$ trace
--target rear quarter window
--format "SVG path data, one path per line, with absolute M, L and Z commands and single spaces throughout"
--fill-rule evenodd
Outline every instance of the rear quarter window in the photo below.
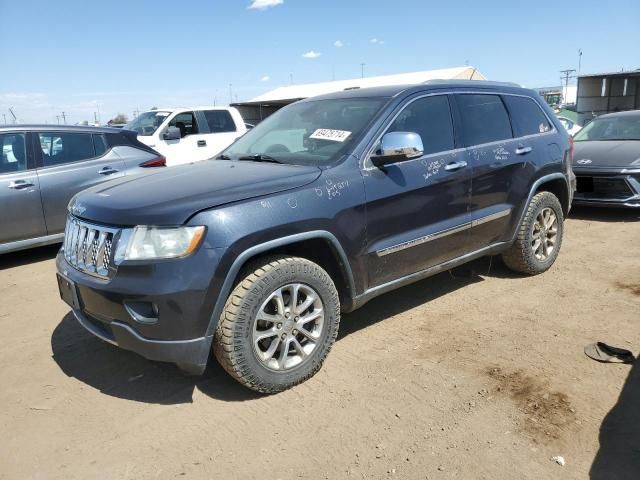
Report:
M 509 116 L 500 95 L 478 94 L 456 94 L 456 100 L 459 108 L 463 144 L 468 147 L 513 138 Z
M 552 127 L 548 119 L 536 101 L 528 97 L 505 95 L 503 99 L 509 110 L 513 124 L 515 136 L 524 136 L 543 133 L 550 131 Z
M 213 133 L 236 132 L 236 126 L 229 112 L 225 110 L 209 110 L 203 112 L 207 122 L 210 132 Z

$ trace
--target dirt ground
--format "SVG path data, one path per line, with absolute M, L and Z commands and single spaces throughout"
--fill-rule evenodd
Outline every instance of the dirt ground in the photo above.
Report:
M 633 366 L 596 363 L 583 355 L 583 346 L 598 339 L 640 353 L 640 213 L 578 209 L 566 223 L 566 234 L 559 260 L 549 272 L 529 279 L 511 275 L 498 259 L 484 259 L 380 297 L 357 312 L 343 316 L 340 337 L 319 374 L 301 386 L 274 396 L 258 396 L 236 384 L 214 362 L 202 378 L 184 378 L 174 367 L 148 361 L 95 339 L 76 324 L 56 290 L 54 258 L 57 246 L 0 256 L 0 478 L 121 479 L 172 478 L 245 479 L 333 479 L 337 478 L 472 479 L 640 479 L 640 361 Z M 564 456 L 564 467 L 551 459 Z

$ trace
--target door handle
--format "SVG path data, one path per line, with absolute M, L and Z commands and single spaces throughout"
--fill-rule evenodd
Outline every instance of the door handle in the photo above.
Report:
M 197 146 L 199 147 L 203 147 L 206 146 L 206 141 L 204 140 L 198 140 L 197 142 Z
M 15 180 L 17 181 L 12 181 L 8 186 L 8 188 L 17 190 L 21 190 L 27 188 L 36 186 L 35 185 L 35 184 L 29 181 L 21 180 Z
M 98 171 L 99 174 L 104 175 L 110 175 L 118 172 L 119 171 L 108 166 L 107 166 Z
M 444 170 L 449 171 L 454 171 L 459 170 L 466 167 L 468 162 L 464 161 L 458 161 L 456 162 L 452 162 L 448 164 L 444 167 Z
M 529 146 L 525 147 L 521 145 L 516 148 L 515 153 L 517 155 L 523 155 L 531 152 L 532 151 L 532 147 Z

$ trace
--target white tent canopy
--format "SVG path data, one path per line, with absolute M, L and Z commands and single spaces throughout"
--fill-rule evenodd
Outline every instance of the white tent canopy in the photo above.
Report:
M 334 81 L 318 83 L 295 85 L 281 87 L 242 103 L 261 103 L 291 101 L 340 91 L 352 88 L 365 88 L 381 86 L 406 85 L 423 83 L 429 80 L 446 80 L 450 79 L 483 80 L 487 79 L 475 68 L 470 66 L 399 74 Z
M 453 68 L 371 77 L 317 83 L 294 85 L 281 87 L 247 101 L 231 104 L 238 108 L 246 123 L 256 124 L 284 106 L 299 100 L 319 95 L 337 92 L 348 89 L 400 85 L 411 85 L 420 84 L 430 80 L 449 80 L 453 79 L 470 80 L 486 80 L 486 78 L 472 66 L 466 66 Z

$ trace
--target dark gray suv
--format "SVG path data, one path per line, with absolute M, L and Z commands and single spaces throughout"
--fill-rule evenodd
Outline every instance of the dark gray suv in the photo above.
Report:
M 189 373 L 202 374 L 212 351 L 226 371 L 245 386 L 261 392 L 276 392 L 304 381 L 318 371 L 336 338 L 341 313 L 356 309 L 374 297 L 484 255 L 501 254 L 507 267 L 524 274 L 539 274 L 551 267 L 559 253 L 575 184 L 571 166 L 570 137 L 543 100 L 535 92 L 507 84 L 484 82 L 433 82 L 417 86 L 351 90 L 304 100 L 284 108 L 247 132 L 216 159 L 89 189 L 70 202 L 65 243 L 56 260 L 61 297 L 71 306 L 78 321 L 95 336 L 151 359 L 172 362 Z
M 0 254 L 8 252 L 62 241 L 68 202 L 79 191 L 111 179 L 143 172 L 146 167 L 164 166 L 165 160 L 156 152 L 138 141 L 135 133 L 111 128 L 41 125 L 15 125 L 0 128 L 0 204 L 3 210 L 0 216 Z

